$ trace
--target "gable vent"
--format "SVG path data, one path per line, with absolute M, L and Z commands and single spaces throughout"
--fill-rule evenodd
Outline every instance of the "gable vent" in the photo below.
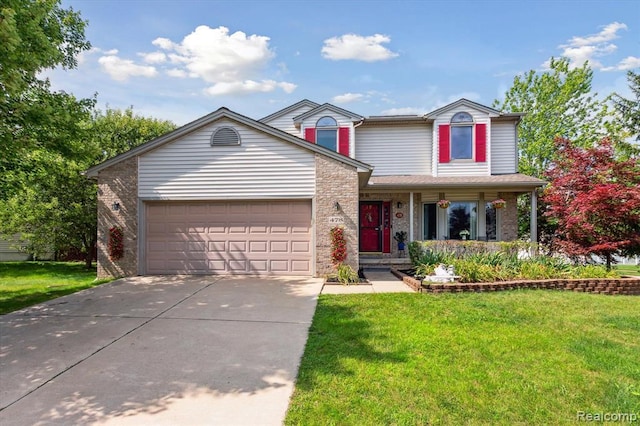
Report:
M 233 128 L 229 127 L 223 127 L 216 130 L 213 134 L 211 140 L 211 146 L 237 145 L 240 145 L 240 137 L 238 133 Z

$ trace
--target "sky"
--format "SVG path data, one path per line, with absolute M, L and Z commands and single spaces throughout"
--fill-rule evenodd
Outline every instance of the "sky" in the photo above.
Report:
M 329 1 L 91 0 L 62 0 L 62 7 L 77 10 L 88 23 L 85 34 L 93 47 L 80 55 L 78 68 L 70 70 L 57 69 L 46 71 L 54 89 L 69 92 L 80 98 L 97 95 L 99 109 L 132 107 L 136 114 L 170 120 L 181 126 L 223 106 L 257 120 L 305 98 L 320 103 L 328 102 L 360 115 L 425 114 L 462 97 L 489 106 L 512 86 L 514 77 L 530 70 L 544 71 L 551 57 L 567 56 L 576 67 L 588 60 L 594 73 L 593 90 L 603 96 L 615 92 L 630 96 L 626 74 L 627 70 L 640 71 L 640 1 L 613 0 L 545 1 Z

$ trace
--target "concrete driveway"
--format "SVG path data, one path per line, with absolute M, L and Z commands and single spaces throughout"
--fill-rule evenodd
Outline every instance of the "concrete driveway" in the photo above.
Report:
M 0 425 L 72 424 L 165 425 L 280 425 L 284 418 L 322 283 L 321 279 L 293 278 L 188 277 L 139 277 L 120 280 L 0 317 Z

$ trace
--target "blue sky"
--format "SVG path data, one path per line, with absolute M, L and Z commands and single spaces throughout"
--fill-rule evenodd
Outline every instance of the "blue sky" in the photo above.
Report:
M 62 0 L 63 7 L 74 7 L 89 23 L 85 33 L 94 48 L 81 55 L 78 69 L 48 71 L 53 87 L 86 98 L 98 93 L 99 107 L 125 108 L 133 105 L 135 112 L 184 124 L 223 106 L 257 119 L 305 98 L 321 103 L 328 102 L 362 115 L 425 113 L 463 97 L 489 106 L 511 86 L 514 76 L 532 69 L 543 70 L 549 57 L 569 56 L 577 66 L 589 59 L 594 71 L 593 89 L 603 95 L 616 91 L 629 95 L 625 74 L 627 69 L 640 70 L 640 1 L 323 1 L 85 0 Z

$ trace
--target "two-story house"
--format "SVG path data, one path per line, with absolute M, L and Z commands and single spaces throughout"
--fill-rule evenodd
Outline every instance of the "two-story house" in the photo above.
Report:
M 463 99 L 422 116 L 380 116 L 364 117 L 336 106 L 303 100 L 257 121 L 223 108 L 89 170 L 87 175 L 99 181 L 99 275 L 114 275 L 191 273 L 212 274 L 321 275 L 331 271 L 329 231 L 335 226 L 344 226 L 348 250 L 347 262 L 357 268 L 360 255 L 396 256 L 399 252 L 392 235 L 405 230 L 410 241 L 433 239 L 467 239 L 487 241 L 507 241 L 517 238 L 517 195 L 533 191 L 544 184 L 541 180 L 517 173 L 517 130 L 522 114 L 503 112 Z M 110 259 L 109 240 L 112 227 L 121 227 L 125 236 L 125 255 L 120 259 Z

